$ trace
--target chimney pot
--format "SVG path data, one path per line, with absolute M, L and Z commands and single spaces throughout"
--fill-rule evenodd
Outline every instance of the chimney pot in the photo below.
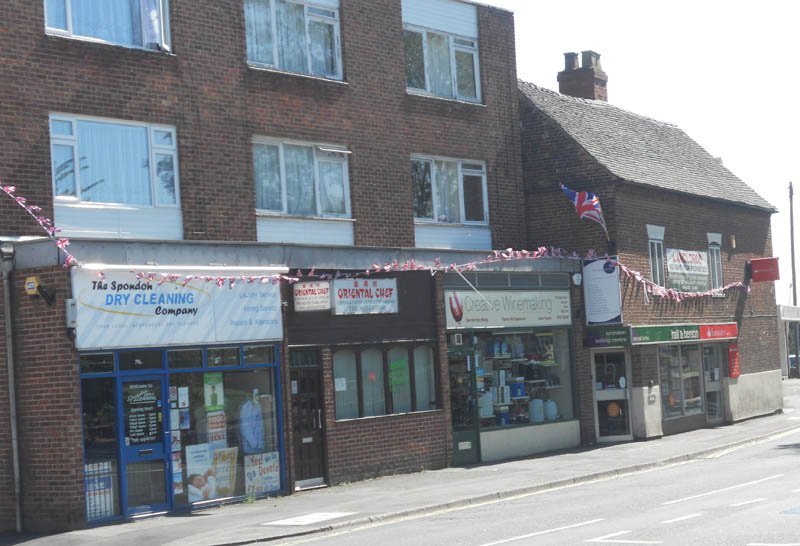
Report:
M 578 54 L 574 52 L 568 52 L 564 53 L 565 61 L 565 67 L 564 71 L 570 71 L 578 69 Z
M 602 71 L 600 64 L 600 55 L 594 51 L 588 50 L 581 52 L 582 56 L 582 68 L 588 69 L 595 68 Z

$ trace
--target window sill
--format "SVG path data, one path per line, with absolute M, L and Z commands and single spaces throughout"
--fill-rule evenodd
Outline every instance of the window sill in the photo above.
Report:
M 299 73 L 280 69 L 251 63 L 248 62 L 248 68 L 257 72 L 271 73 L 294 77 L 315 81 L 331 83 L 348 87 L 350 84 L 342 79 L 329 78 L 310 74 Z
M 335 423 L 347 423 L 388 418 L 392 418 L 415 415 L 419 415 L 443 411 L 437 407 L 436 409 L 415 411 L 409 412 L 388 414 L 382 415 L 339 419 L 335 419 Z
M 54 206 L 85 209 L 89 210 L 96 209 L 108 210 L 111 209 L 115 210 L 144 211 L 169 211 L 180 212 L 181 209 L 177 206 L 159 206 L 137 205 L 130 205 L 118 203 L 90 202 L 85 202 L 74 200 L 67 200 L 56 198 L 54 201 Z
M 484 228 L 488 229 L 490 227 L 488 223 L 449 223 L 414 219 L 414 226 L 420 226 L 446 228 L 476 229 Z
M 84 36 L 80 36 L 64 33 L 50 29 L 46 29 L 45 34 L 46 36 L 57 39 L 63 39 L 81 43 L 96 44 L 102 46 L 107 46 L 117 48 L 121 48 L 127 50 L 140 51 L 168 57 L 177 57 L 173 52 L 160 49 L 155 49 L 132 45 L 115 43 L 100 39 Z
M 256 216 L 260 218 L 295 220 L 322 221 L 327 222 L 332 222 L 355 223 L 355 219 L 351 218 L 333 217 L 308 216 L 294 215 L 289 215 L 256 210 Z
M 464 99 L 454 98 L 441 96 L 430 93 L 424 91 L 406 88 L 406 94 L 409 96 L 434 99 L 441 101 L 472 106 L 477 107 L 486 108 L 485 104 L 479 100 L 475 101 L 471 101 Z

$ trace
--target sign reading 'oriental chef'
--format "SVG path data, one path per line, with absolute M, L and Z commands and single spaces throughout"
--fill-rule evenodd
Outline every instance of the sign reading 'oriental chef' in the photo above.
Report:
M 398 313 L 397 279 L 340 279 L 333 282 L 334 315 L 375 314 Z
M 331 309 L 331 302 L 330 283 L 327 281 L 317 281 L 315 282 L 298 282 L 293 285 L 294 306 L 294 310 L 299 312 L 329 310 Z

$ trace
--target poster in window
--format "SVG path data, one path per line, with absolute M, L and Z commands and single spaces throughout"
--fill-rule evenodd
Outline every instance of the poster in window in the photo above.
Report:
M 142 381 L 123 383 L 123 398 L 125 413 L 125 431 L 126 445 L 138 445 L 161 441 L 162 424 L 161 405 L 161 385 L 159 381 Z
M 234 495 L 236 480 L 237 460 L 238 448 L 233 447 L 231 448 L 214 449 L 213 456 L 212 465 L 216 479 L 216 491 L 218 496 L 223 497 Z
M 207 413 L 207 439 L 211 449 L 228 448 L 227 439 L 227 426 L 225 412 L 223 411 L 215 411 Z
M 668 248 L 666 252 L 666 262 L 668 277 L 668 287 L 683 292 L 706 292 L 709 288 L 709 272 L 707 252 L 699 251 L 692 251 Z
M 206 410 L 210 412 L 213 411 L 222 410 L 224 407 L 223 376 L 221 372 L 205 373 L 204 376 L 204 397 Z
M 245 479 L 246 495 L 259 496 L 280 490 L 280 461 L 278 451 L 245 456 Z
M 622 311 L 619 267 L 617 265 L 616 256 L 608 259 L 592 260 L 584 260 L 582 278 L 587 325 L 618 324 L 622 323 Z
M 180 451 L 172 453 L 173 490 L 173 494 L 178 495 L 184 493 L 182 471 L 182 460 Z

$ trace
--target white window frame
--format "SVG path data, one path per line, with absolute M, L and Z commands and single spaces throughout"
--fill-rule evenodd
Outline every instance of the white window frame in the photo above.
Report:
M 340 9 L 311 1 L 295 0 L 285 0 L 289 3 L 298 4 L 304 6 L 305 40 L 307 65 L 305 72 L 294 72 L 278 65 L 278 28 L 276 0 L 268 0 L 270 5 L 273 42 L 271 63 L 264 63 L 247 58 L 248 65 L 253 67 L 268 68 L 278 71 L 294 74 L 300 74 L 311 77 L 338 80 L 343 80 L 343 66 L 341 50 L 341 38 Z M 335 40 L 334 53 L 336 65 L 336 73 L 331 75 L 314 74 L 311 70 L 311 41 L 309 27 L 310 21 L 316 21 L 328 24 L 333 24 Z M 318 13 L 309 12 L 315 9 L 333 12 L 333 17 L 328 17 Z
M 273 216 L 281 216 L 295 218 L 328 218 L 347 219 L 352 218 L 349 182 L 349 165 L 348 156 L 352 153 L 344 147 L 339 145 L 324 144 L 290 140 L 284 140 L 261 137 L 253 137 L 252 146 L 262 145 L 278 147 L 280 168 L 281 195 L 282 211 L 255 208 L 258 215 Z M 286 183 L 284 151 L 284 145 L 308 147 L 313 148 L 313 162 L 316 215 L 307 216 L 288 213 L 288 195 Z M 319 166 L 320 162 L 340 163 L 343 168 L 343 178 L 345 209 L 345 214 L 322 213 L 320 199 L 320 179 Z
M 45 28 L 47 34 L 78 39 L 80 40 L 150 51 L 155 51 L 154 49 L 145 47 L 145 44 L 136 45 L 126 44 L 122 44 L 95 37 L 76 34 L 73 31 L 72 0 L 63 0 L 66 12 L 66 29 L 49 26 L 47 20 L 47 4 L 48 0 L 43 0 L 44 6 Z M 169 10 L 169 0 L 157 0 L 159 8 L 159 13 L 161 28 L 161 41 L 158 46 L 165 52 L 171 52 L 171 40 Z M 142 0 L 136 0 L 140 2 L 140 12 L 143 21 L 146 16 Z
M 181 201 L 180 194 L 179 171 L 176 128 L 172 126 L 152 124 L 107 118 L 88 116 L 82 116 L 54 113 L 49 116 L 49 126 L 51 157 L 53 157 L 53 145 L 71 146 L 73 154 L 73 165 L 80 166 L 80 160 L 78 122 L 85 121 L 135 127 L 143 127 L 147 129 L 151 206 L 116 202 L 82 201 L 81 196 L 80 168 L 74 168 L 75 186 L 75 196 L 56 196 L 55 172 L 51 172 L 52 189 L 55 204 L 84 204 L 101 205 L 105 207 L 119 207 L 143 209 L 155 208 L 179 210 Z M 172 156 L 175 180 L 175 204 L 158 204 L 156 187 L 157 179 L 157 165 L 156 158 L 159 154 Z M 53 135 L 51 126 L 54 121 L 67 122 L 72 125 L 72 135 Z M 154 133 L 158 131 L 171 133 L 173 146 L 155 144 Z
M 486 164 L 484 161 L 460 159 L 439 156 L 419 155 L 415 154 L 411 156 L 411 161 L 422 161 L 430 163 L 431 177 L 431 193 L 434 218 L 428 218 L 414 217 L 414 221 L 418 223 L 444 225 L 462 225 L 485 226 L 489 225 L 487 174 Z M 434 189 L 436 185 L 435 178 L 435 168 L 433 164 L 436 161 L 448 162 L 457 164 L 460 222 L 442 222 L 438 220 L 439 201 L 437 193 Z M 465 221 L 464 180 L 464 175 L 471 176 L 481 176 L 482 180 L 483 206 L 484 221 Z M 464 168 L 464 164 L 482 165 L 482 171 Z
M 707 233 L 709 259 L 710 281 L 710 286 L 712 290 L 722 288 L 724 285 L 722 265 L 721 246 L 722 237 L 720 233 Z M 724 297 L 724 294 L 713 294 L 717 297 Z
M 408 93 L 423 94 L 428 96 L 477 103 L 482 102 L 482 92 L 480 82 L 480 75 L 479 46 L 477 38 L 458 35 L 439 30 L 404 24 L 402 30 L 422 34 L 423 58 L 424 67 L 425 89 L 406 87 Z M 451 72 L 452 96 L 445 96 L 434 93 L 430 88 L 428 41 L 427 36 L 428 32 L 448 37 Z M 475 75 L 475 81 L 476 97 L 466 97 L 458 94 L 458 82 L 456 62 L 456 51 L 460 51 L 472 53 Z M 473 43 L 472 47 L 456 43 L 456 39 Z M 405 61 L 405 50 L 404 52 L 404 63 Z
M 651 270 L 651 278 L 653 282 L 659 286 L 666 287 L 665 268 L 666 268 L 663 242 L 664 236 L 664 227 L 661 226 L 647 225 L 649 261 Z M 655 267 L 654 258 L 658 259 L 659 267 Z M 657 254 L 654 256 L 654 249 Z

